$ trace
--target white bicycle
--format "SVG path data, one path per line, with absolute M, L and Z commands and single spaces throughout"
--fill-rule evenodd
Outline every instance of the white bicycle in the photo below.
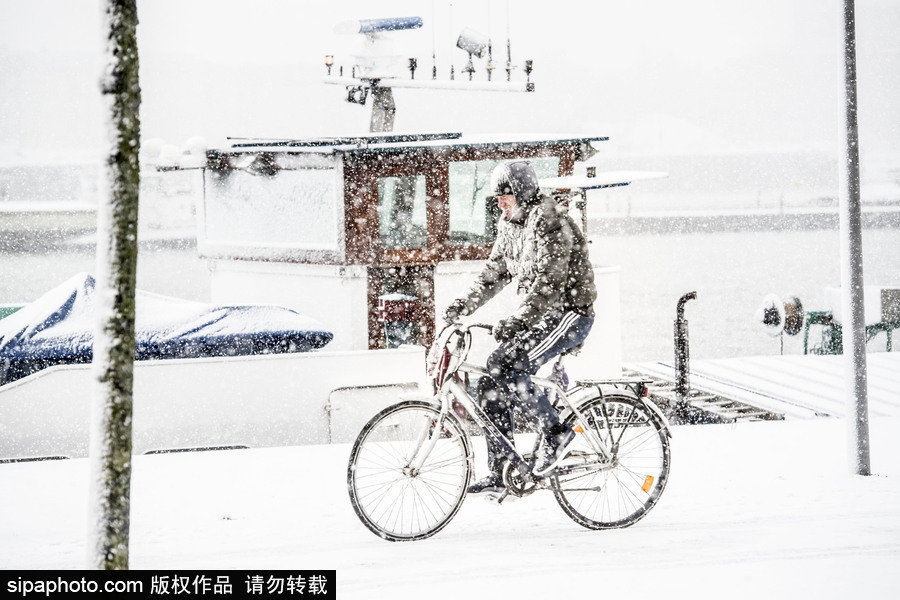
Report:
M 592 529 L 627 528 L 643 517 L 658 501 L 666 485 L 670 468 L 670 426 L 661 411 L 646 398 L 648 379 L 630 378 L 577 381 L 569 390 L 563 365 L 565 354 L 559 356 L 549 377 L 531 377 L 537 389 L 548 394 L 560 417 L 578 433 L 567 456 L 556 469 L 540 477 L 531 473 L 542 436 L 537 436 L 530 452 L 519 454 L 514 443 L 499 431 L 470 392 L 470 376 L 486 374 L 482 367 L 465 362 L 472 344 L 472 328 L 492 329 L 490 325 L 452 323 L 443 329 L 429 353 L 429 372 L 437 392 L 432 399 L 406 399 L 379 412 L 363 428 L 353 445 L 348 466 L 348 488 L 353 508 L 365 526 L 385 540 L 408 541 L 429 538 L 447 525 L 460 509 L 473 473 L 472 435 L 481 434 L 501 445 L 512 458 L 505 462 L 502 473 L 506 489 L 494 499 L 499 503 L 508 497 L 525 497 L 538 490 L 551 489 L 564 512 L 580 525 Z

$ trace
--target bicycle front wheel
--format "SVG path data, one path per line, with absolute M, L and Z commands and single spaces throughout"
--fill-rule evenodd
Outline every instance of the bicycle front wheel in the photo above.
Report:
M 607 459 L 599 455 L 573 414 L 565 420 L 571 427 L 583 430 L 577 437 L 568 458 L 558 467 L 557 472 L 551 479 L 551 485 L 557 500 L 565 513 L 582 526 L 592 529 L 622 528 L 632 525 L 644 516 L 657 502 L 666 485 L 670 466 L 669 435 L 658 415 L 637 398 L 626 395 L 610 395 L 602 398 L 599 394 L 581 404 L 579 409 L 584 419 L 584 426 L 588 427 L 609 452 L 611 457 Z
M 427 538 L 441 530 L 455 515 L 463 502 L 471 476 L 472 462 L 468 438 L 454 415 L 441 416 L 440 408 L 422 401 L 405 401 L 387 408 L 376 415 L 363 428 L 353 446 L 348 467 L 348 489 L 354 510 L 364 524 L 377 535 L 392 541 L 409 541 Z

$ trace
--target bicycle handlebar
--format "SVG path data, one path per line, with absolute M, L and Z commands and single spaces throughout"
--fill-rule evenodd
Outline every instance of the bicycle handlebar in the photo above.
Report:
M 493 330 L 493 325 L 481 322 L 471 322 L 463 326 L 467 329 L 475 328 L 479 328 L 486 329 L 491 334 Z
M 461 331 L 466 331 L 472 328 L 480 328 L 485 329 L 491 334 L 493 330 L 493 325 L 481 322 L 464 322 L 459 319 L 447 322 L 447 327 L 454 326 Z

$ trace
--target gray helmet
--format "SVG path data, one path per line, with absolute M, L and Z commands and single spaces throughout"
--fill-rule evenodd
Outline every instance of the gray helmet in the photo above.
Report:
M 494 169 L 491 176 L 491 186 L 492 194 L 496 196 L 510 194 L 514 195 L 519 206 L 524 207 L 533 204 L 539 190 L 538 177 L 530 162 L 522 160 L 498 164 Z

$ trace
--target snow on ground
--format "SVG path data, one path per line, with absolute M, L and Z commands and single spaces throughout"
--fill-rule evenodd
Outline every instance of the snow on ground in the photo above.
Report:
M 672 477 L 659 505 L 644 519 L 629 529 L 595 532 L 581 528 L 565 516 L 548 491 L 499 507 L 474 498 L 466 501 L 452 524 L 431 539 L 410 543 L 385 543 L 362 526 L 349 504 L 345 482 L 348 445 L 316 446 L 137 456 L 134 462 L 132 497 L 131 567 L 135 569 L 336 569 L 338 598 L 538 598 L 542 597 L 793 598 L 898 598 L 900 589 L 896 568 L 900 561 L 900 418 L 882 418 L 871 421 L 873 477 L 850 474 L 844 421 L 823 419 L 674 428 Z M 84 569 L 88 459 L 60 461 L 0 465 L 0 567 L 7 569 Z

